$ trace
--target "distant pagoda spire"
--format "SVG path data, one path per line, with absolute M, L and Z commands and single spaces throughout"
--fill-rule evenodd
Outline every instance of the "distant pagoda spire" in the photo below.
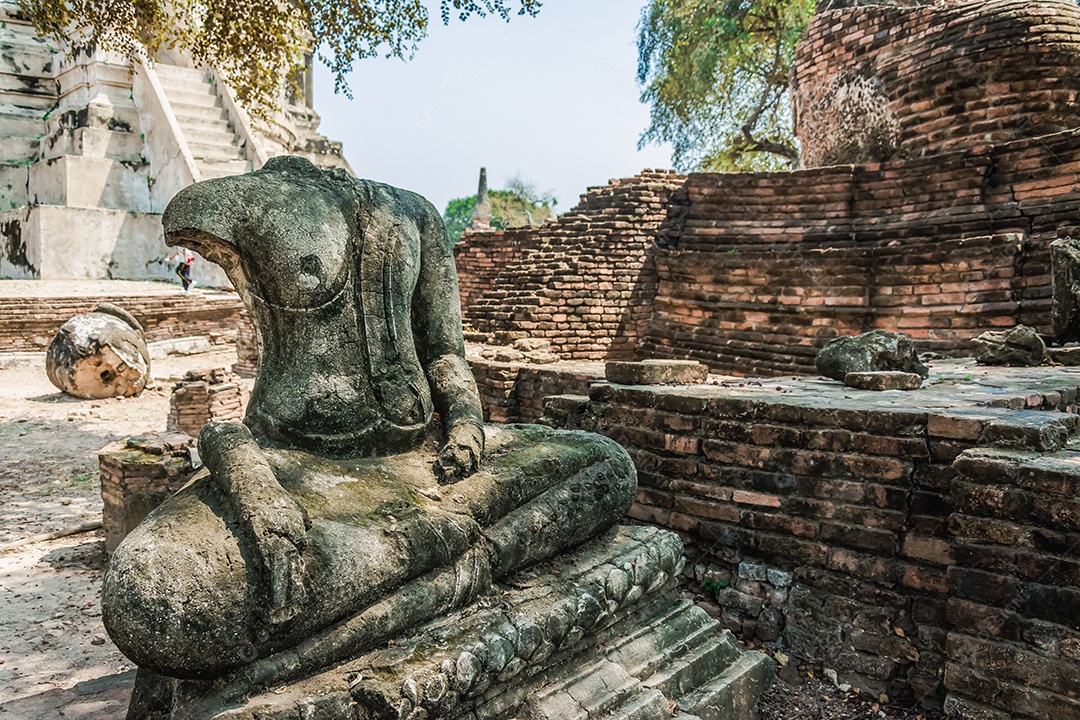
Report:
M 486 166 L 480 169 L 479 183 L 476 202 L 471 218 L 473 229 L 488 229 L 491 227 L 492 211 L 487 184 Z

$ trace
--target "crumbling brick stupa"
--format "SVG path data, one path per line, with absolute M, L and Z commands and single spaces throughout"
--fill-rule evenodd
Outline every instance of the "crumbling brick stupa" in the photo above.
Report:
M 804 168 L 786 173 L 692 174 L 687 177 L 649 173 L 592 190 L 572 213 L 538 228 L 468 232 L 457 249 L 465 321 L 480 332 L 519 332 L 546 338 L 564 358 L 641 357 L 693 358 L 717 371 L 771 375 L 813 371 L 813 355 L 832 337 L 875 329 L 904 331 L 928 351 L 968 354 L 971 339 L 985 329 L 1023 324 L 1051 332 L 1050 242 L 1076 233 L 1080 196 L 1080 117 L 1076 68 L 1080 61 L 1080 10 L 1072 2 L 998 0 L 918 6 L 863 3 L 819 11 L 798 50 L 793 90 Z M 859 113 L 843 103 L 861 98 L 876 110 Z M 887 127 L 888 142 L 873 140 Z

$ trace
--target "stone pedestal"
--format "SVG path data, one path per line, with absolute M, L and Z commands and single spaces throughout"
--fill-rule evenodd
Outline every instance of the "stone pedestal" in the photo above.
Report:
M 731 634 L 677 592 L 676 578 L 683 568 L 682 543 L 674 533 L 649 527 L 620 527 L 570 553 L 520 572 L 465 609 L 421 626 L 332 669 L 307 678 L 264 678 L 264 690 L 245 688 L 238 679 L 260 674 L 244 668 L 233 678 L 211 684 L 175 681 L 143 675 L 129 719 L 208 717 L 217 720 L 292 720 L 298 717 L 343 720 L 414 720 L 443 718 L 466 720 L 585 720 L 594 718 L 752 720 L 757 699 L 774 670 L 768 656 L 739 649 Z M 155 699 L 138 708 L 139 695 Z M 162 705 L 163 690 L 173 701 Z
M 128 533 L 153 509 L 187 483 L 194 473 L 191 451 L 195 440 L 188 435 L 176 433 L 141 435 L 105 446 L 98 455 L 103 506 L 103 524 L 106 537 L 106 549 L 110 554 Z

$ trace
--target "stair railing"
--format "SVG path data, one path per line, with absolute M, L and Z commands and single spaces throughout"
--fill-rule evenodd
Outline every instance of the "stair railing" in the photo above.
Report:
M 201 180 L 201 174 L 179 123 L 156 72 L 151 65 L 136 61 L 133 82 L 133 91 L 144 133 L 144 150 L 154 175 L 154 181 L 151 192 L 163 208 L 173 196 L 185 187 Z
M 240 137 L 248 159 L 252 162 L 253 170 L 258 170 L 264 165 L 268 158 L 256 137 L 246 110 L 239 103 L 233 90 L 223 78 L 216 68 L 212 68 L 211 73 L 217 91 L 236 134 Z

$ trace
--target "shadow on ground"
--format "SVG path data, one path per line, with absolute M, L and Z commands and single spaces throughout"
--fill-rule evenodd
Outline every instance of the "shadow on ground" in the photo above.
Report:
M 81 682 L 68 689 L 54 689 L 32 696 L 0 704 L 0 720 L 55 720 L 60 717 L 66 720 L 123 720 L 134 681 L 136 671 L 132 670 Z

